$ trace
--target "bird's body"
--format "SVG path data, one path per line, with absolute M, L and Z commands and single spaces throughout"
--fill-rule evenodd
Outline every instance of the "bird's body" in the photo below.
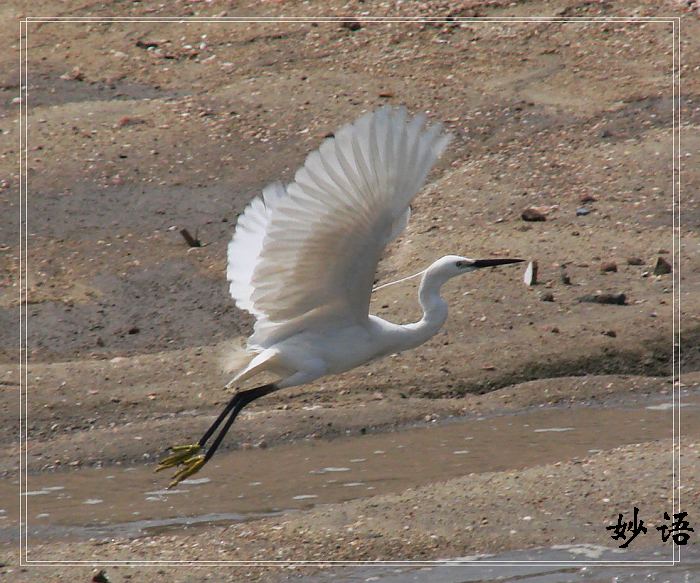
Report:
M 401 352 L 419 345 L 423 343 L 423 335 L 415 336 L 410 328 L 392 323 L 375 316 L 369 316 L 364 324 L 354 323 L 329 328 L 304 331 L 284 340 L 265 350 L 255 357 L 237 380 L 249 378 L 248 373 L 258 373 L 258 366 L 267 371 L 277 374 L 282 379 L 276 382 L 279 389 L 307 383 L 326 375 L 341 373 L 386 355 Z
M 308 157 L 290 185 L 272 184 L 244 210 L 228 249 L 228 275 L 230 291 L 238 307 L 251 313 L 257 321 L 247 346 L 249 360 L 228 385 L 239 384 L 265 371 L 277 375 L 277 382 L 238 393 L 197 445 L 173 448 L 175 453 L 161 463 L 160 469 L 184 463 L 173 484 L 197 471 L 213 454 L 238 412 L 251 400 L 275 390 L 308 383 L 326 375 L 347 371 L 377 358 L 419 346 L 433 336 L 444 324 L 448 311 L 446 302 L 440 297 L 440 289 L 450 278 L 480 268 L 521 261 L 517 259 L 475 260 L 450 254 L 437 260 L 424 271 L 418 295 L 424 316 L 416 323 L 399 325 L 369 314 L 369 306 L 377 264 L 386 246 L 404 230 L 410 216 L 410 202 L 423 185 L 431 167 L 450 141 L 439 125 L 426 127 L 423 115 L 408 119 L 404 108 L 384 107 L 344 127 Z M 195 455 L 227 416 L 227 423 L 205 455 Z
M 448 256 L 439 260 L 424 273 L 419 292 L 419 300 L 423 309 L 423 318 L 415 323 L 400 325 L 370 314 L 355 321 L 345 321 L 327 318 L 315 321 L 309 326 L 267 346 L 257 347 L 259 351 L 247 366 L 234 377 L 232 383 L 248 379 L 264 370 L 278 375 L 280 379 L 276 384 L 280 389 L 307 383 L 325 375 L 341 373 L 386 355 L 401 352 L 421 345 L 441 329 L 448 315 L 448 305 L 440 296 L 440 288 L 450 277 L 449 267 L 463 258 L 455 256 Z M 447 273 L 442 274 L 434 272 L 447 269 Z

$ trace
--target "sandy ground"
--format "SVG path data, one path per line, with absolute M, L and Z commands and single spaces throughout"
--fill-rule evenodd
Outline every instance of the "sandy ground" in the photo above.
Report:
M 225 289 L 225 250 L 239 212 L 270 180 L 287 179 L 329 132 L 383 103 L 402 104 L 448 126 L 455 139 L 414 204 L 412 222 L 379 266 L 380 282 L 416 271 L 441 255 L 454 252 L 475 257 L 516 255 L 539 261 L 540 284 L 528 289 L 515 268 L 474 274 L 444 288 L 452 312 L 444 331 L 419 349 L 256 402 L 235 428 L 223 448 L 258 447 L 398 430 L 409 424 L 462 415 L 588 404 L 626 394 L 665 395 L 671 391 L 674 277 L 682 327 L 682 373 L 700 370 L 700 285 L 698 188 L 699 60 L 700 23 L 695 7 L 673 2 L 554 2 L 377 3 L 221 2 L 111 3 L 3 2 L 0 24 L 12 47 L 0 55 L 0 445 L 0 469 L 7 484 L 18 478 L 18 321 L 19 314 L 18 19 L 25 15 L 234 16 L 400 15 L 409 16 L 680 16 L 683 33 L 680 100 L 682 197 L 681 250 L 673 255 L 673 115 L 671 23 L 504 22 L 384 23 L 199 23 L 193 22 L 31 23 L 28 30 L 27 255 L 27 468 L 34 475 L 101 467 L 152 464 L 168 444 L 197 437 L 227 398 L 222 364 L 229 342 L 249 333 L 252 320 L 235 308 Z M 549 465 L 465 477 L 248 523 L 110 543 L 37 541 L 31 553 L 45 559 L 279 559 L 421 559 L 525 548 L 574 539 L 611 545 L 600 525 L 610 521 L 610 499 L 616 509 L 668 500 L 670 440 L 651 440 Z M 416 284 L 408 283 L 377 292 L 372 312 L 397 322 L 417 319 Z M 297 575 L 278 569 L 220 570 L 214 568 L 162 571 L 172 581 L 279 579 Z M 16 540 L 2 541 L 3 571 L 18 581 L 36 581 L 36 567 L 17 567 Z M 46 580 L 89 580 L 90 567 L 45 567 Z M 689 484 L 697 480 L 697 436 L 690 436 L 681 453 Z M 626 293 L 627 305 L 582 304 L 580 296 L 601 293 Z M 146 568 L 108 568 L 110 581 L 141 580 L 152 573 Z M 546 222 L 524 222 L 520 213 L 533 205 L 546 213 Z M 179 233 L 184 227 L 205 245 L 189 249 Z M 673 264 L 673 274 L 653 275 L 659 257 Z M 572 520 L 551 513 L 566 500 Z M 528 515 L 534 518 L 513 529 L 514 519 Z M 17 505 L 8 493 L 3 509 Z

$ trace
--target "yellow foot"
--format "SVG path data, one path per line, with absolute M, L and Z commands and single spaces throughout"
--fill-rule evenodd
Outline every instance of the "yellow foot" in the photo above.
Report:
M 198 452 L 202 448 L 197 444 L 193 444 L 189 445 L 172 446 L 170 449 L 173 453 L 160 461 L 158 466 L 155 471 L 156 472 L 185 463 L 188 459 Z
M 173 477 L 173 479 L 167 487 L 167 489 L 173 488 L 175 486 L 180 482 L 190 476 L 198 472 L 205 463 L 205 456 L 202 454 L 193 456 L 183 461 L 185 467 L 179 470 Z
M 155 471 L 157 472 L 169 468 L 184 465 L 174 476 L 172 481 L 167 488 L 172 488 L 187 477 L 197 472 L 204 464 L 204 455 L 195 455 L 201 450 L 201 446 L 197 444 L 174 446 L 169 449 L 173 453 L 160 461 Z

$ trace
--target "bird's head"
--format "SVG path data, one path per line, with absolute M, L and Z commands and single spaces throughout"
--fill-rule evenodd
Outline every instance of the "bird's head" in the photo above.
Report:
M 453 277 L 482 268 L 517 263 L 524 261 L 523 259 L 504 258 L 482 259 L 475 259 L 453 255 L 448 255 L 439 259 L 430 266 L 429 270 L 435 277 L 447 280 Z

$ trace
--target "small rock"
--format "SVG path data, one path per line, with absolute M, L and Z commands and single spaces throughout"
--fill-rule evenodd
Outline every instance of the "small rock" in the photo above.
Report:
M 602 334 L 603 335 L 615 338 L 617 335 L 615 331 L 613 330 L 605 330 L 607 331 L 603 331 Z
M 521 216 L 522 220 L 530 222 L 545 221 L 546 219 L 545 215 L 540 211 L 533 208 L 527 208 L 522 212 Z
M 378 96 L 381 98 L 390 98 L 394 97 L 394 93 L 390 91 L 383 91 L 378 94 Z
M 578 302 L 587 303 L 610 304 L 613 305 L 626 305 L 626 295 L 623 293 L 614 294 L 608 293 L 602 293 L 600 294 L 591 294 L 582 296 L 578 298 Z
M 125 116 L 121 118 L 117 123 L 117 127 L 124 127 L 128 126 L 144 124 L 146 120 L 136 117 Z
M 635 266 L 639 266 L 644 265 L 644 260 L 638 257 L 630 257 L 628 258 L 627 259 L 627 264 L 630 265 Z
M 605 273 L 608 272 L 616 272 L 618 271 L 616 263 L 612 261 L 607 261 L 609 262 L 603 262 L 600 267 L 601 272 Z
M 100 571 L 94 573 L 92 578 L 91 581 L 93 583 L 110 583 L 110 580 L 108 579 L 104 570 L 98 570 Z
M 157 48 L 159 45 L 159 43 L 155 41 L 151 41 L 137 40 L 135 44 L 138 47 L 144 49 L 148 49 Z
M 343 28 L 354 32 L 361 29 L 362 27 L 361 23 L 357 19 L 349 18 L 341 23 L 341 28 Z
M 654 275 L 661 275 L 668 274 L 672 272 L 672 265 L 666 260 L 662 257 L 658 257 L 656 264 L 653 271 Z
M 78 67 L 74 67 L 71 71 L 60 76 L 60 79 L 64 80 L 68 80 L 83 81 L 85 77 Z
M 571 281 L 570 277 L 564 268 L 562 268 L 560 272 L 560 279 L 563 284 L 567 285 L 571 285 Z
M 547 302 L 554 302 L 554 296 L 552 292 L 542 292 L 539 297 L 540 301 Z
M 524 283 L 529 286 L 535 285 L 537 282 L 538 265 L 536 260 L 529 262 L 524 274 L 523 279 Z
M 592 202 L 596 202 L 597 199 L 593 196 L 589 194 L 584 194 L 579 197 L 579 202 L 583 204 L 589 203 Z
M 137 334 L 140 332 L 140 328 L 136 326 L 134 326 L 128 329 L 128 334 Z
M 551 328 L 550 332 L 556 334 L 560 333 L 560 329 L 557 327 L 555 326 Z
M 611 137 L 613 136 L 612 132 L 606 129 L 604 129 L 599 134 L 602 139 L 606 139 Z
M 576 216 L 584 216 L 588 215 L 592 211 L 586 207 L 580 207 L 576 209 Z

